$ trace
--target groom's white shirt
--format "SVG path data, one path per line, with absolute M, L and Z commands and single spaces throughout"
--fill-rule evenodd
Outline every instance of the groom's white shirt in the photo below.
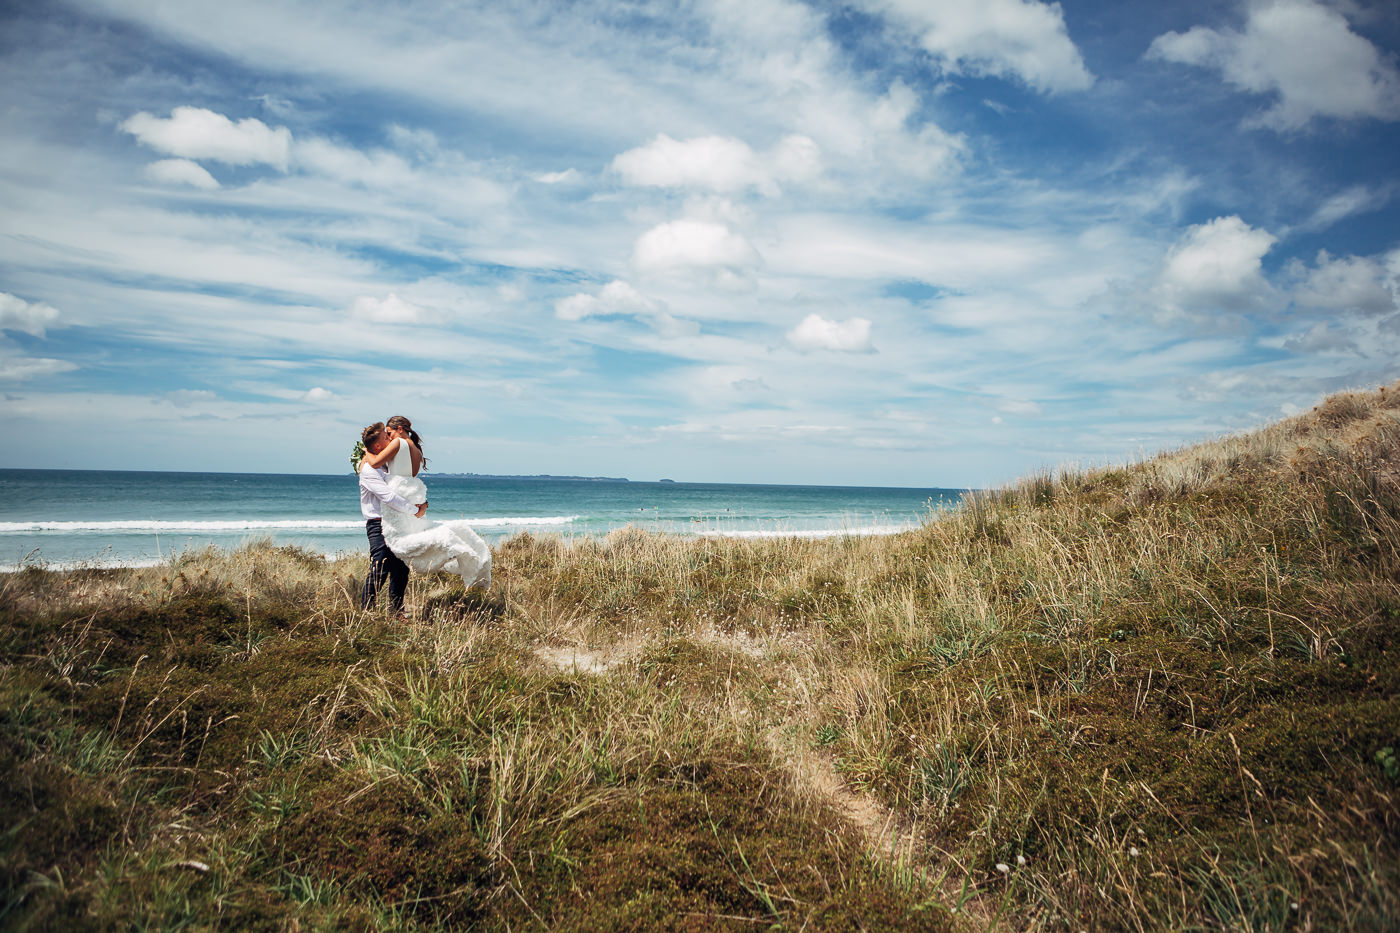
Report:
M 366 520 L 382 518 L 382 507 L 386 505 L 399 511 L 415 515 L 418 508 L 391 490 L 387 482 L 387 470 L 374 468 L 368 464 L 361 464 L 359 472 L 359 483 L 362 515 Z

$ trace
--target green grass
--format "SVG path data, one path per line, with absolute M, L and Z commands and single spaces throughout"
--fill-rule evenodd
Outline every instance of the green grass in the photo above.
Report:
M 1400 387 L 1336 396 L 1299 418 L 1120 468 L 1040 476 L 969 500 L 918 530 L 885 539 L 693 540 L 622 531 L 598 542 L 519 536 L 497 547 L 492 594 L 466 594 L 446 576 L 414 578 L 410 624 L 354 608 L 363 559 L 336 563 L 270 544 L 185 554 L 158 568 L 53 572 L 34 567 L 0 578 L 1 925 L 18 929 L 1030 929 L 1393 929 L 1400 921 L 1400 554 Z

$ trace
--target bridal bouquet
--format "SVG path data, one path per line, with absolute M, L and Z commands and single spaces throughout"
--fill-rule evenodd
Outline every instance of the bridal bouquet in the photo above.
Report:
M 361 462 L 367 453 L 364 443 L 362 440 L 356 442 L 349 458 L 353 473 L 358 474 Z

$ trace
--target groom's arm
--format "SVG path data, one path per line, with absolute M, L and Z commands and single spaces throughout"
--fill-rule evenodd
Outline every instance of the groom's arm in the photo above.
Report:
M 398 511 L 411 514 L 417 514 L 420 518 L 426 510 L 426 502 L 420 506 L 412 504 L 392 490 L 382 476 L 371 467 L 361 467 L 360 481 L 363 486 L 386 505 Z

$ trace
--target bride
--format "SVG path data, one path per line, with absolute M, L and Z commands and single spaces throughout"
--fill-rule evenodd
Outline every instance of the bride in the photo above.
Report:
M 435 521 L 386 508 L 382 522 L 384 540 L 389 549 L 414 571 L 425 572 L 444 570 L 460 575 L 466 588 L 477 586 L 489 589 L 491 574 L 491 554 L 486 542 L 463 520 Z M 416 476 L 425 461 L 421 447 L 421 440 L 406 417 L 397 414 L 386 422 L 385 427 L 390 440 L 377 454 L 365 454 L 365 461 L 375 468 L 387 466 L 389 487 L 409 502 L 427 501 L 426 485 Z

